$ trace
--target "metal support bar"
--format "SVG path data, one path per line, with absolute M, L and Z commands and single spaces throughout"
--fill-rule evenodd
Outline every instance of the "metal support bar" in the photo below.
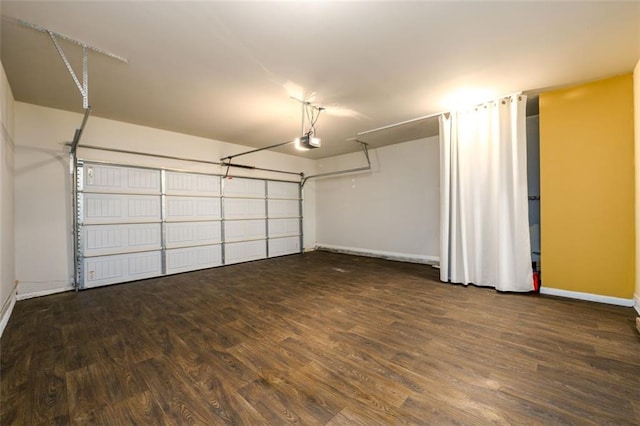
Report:
M 359 140 L 356 142 L 361 143 L 364 155 L 365 155 L 367 162 L 369 168 L 371 168 L 371 163 L 369 155 L 368 146 L 368 144 Z
M 144 156 L 167 159 L 214 165 L 219 166 L 243 168 L 253 170 L 270 172 L 295 175 L 302 177 L 303 173 L 281 170 L 257 167 L 239 164 L 235 164 L 224 162 L 212 161 L 188 158 L 167 155 L 146 153 L 143 152 L 104 147 L 89 145 L 77 145 L 77 148 L 81 148 L 105 151 L 119 153 Z M 66 146 L 71 146 L 73 145 L 67 142 Z
M 301 103 L 303 106 L 303 117 L 304 115 L 304 107 L 305 105 L 311 108 L 317 110 L 315 111 L 320 111 L 324 110 L 324 107 L 317 106 L 312 104 L 311 103 L 310 101 L 306 101 L 295 97 L 294 96 L 290 96 L 290 98 Z M 303 131 L 304 133 L 304 128 Z
M 355 172 L 371 170 L 371 163 L 368 150 L 368 144 L 365 142 L 359 140 L 355 140 L 362 145 L 363 152 L 367 161 L 367 166 L 337 171 L 324 173 L 313 175 L 307 176 L 302 179 L 301 186 L 302 186 L 310 179 L 332 176 Z
M 305 133 L 305 108 L 306 103 L 305 102 L 295 98 L 293 98 L 301 103 L 301 130 L 300 135 L 304 135 Z
M 295 142 L 295 140 L 291 140 L 289 141 L 265 147 L 259 148 L 244 152 L 224 157 L 219 160 L 221 161 L 230 160 L 236 157 L 245 155 L 257 152 L 274 148 L 287 145 Z
M 94 47 L 80 41 L 71 38 L 63 34 L 58 33 L 38 25 L 19 19 L 18 18 L 18 22 L 22 25 L 47 34 L 53 43 L 55 48 L 62 60 L 70 75 L 83 98 L 83 109 L 89 108 L 88 89 L 88 51 L 91 50 L 104 55 L 123 62 L 128 63 L 128 60 L 105 50 Z M 78 77 L 73 69 L 62 48 L 58 43 L 58 39 L 64 40 L 82 47 L 82 84 Z
M 46 30 L 46 31 L 53 43 L 58 53 L 65 65 L 70 75 L 74 81 L 83 98 L 83 106 L 84 108 L 88 107 L 84 104 L 88 101 L 86 92 L 84 89 L 84 82 L 81 84 L 72 67 L 62 49 L 58 43 L 55 35 L 52 31 Z M 84 55 L 86 55 L 86 51 L 83 46 L 83 65 L 84 65 L 86 58 Z M 84 72 L 84 66 L 83 69 Z
M 72 284 L 76 291 L 79 289 L 79 263 L 80 259 L 79 252 L 79 239 L 78 208 L 78 194 L 77 190 L 78 180 L 78 161 L 76 153 L 78 145 L 87 122 L 89 116 L 91 112 L 91 107 L 87 105 L 80 128 L 76 129 L 72 143 L 70 145 L 70 155 L 69 153 L 70 162 L 72 207 L 73 221 L 72 237 L 73 241 L 73 254 L 74 276 L 72 280 Z
M 74 138 L 71 144 L 71 153 L 75 156 L 79 142 L 85 127 L 86 123 L 91 112 L 91 108 L 89 105 L 85 110 L 85 112 L 80 128 L 76 129 L 74 136 Z
M 301 135 L 313 135 L 315 132 L 314 126 L 316 121 L 318 118 L 320 113 L 326 109 L 320 106 L 314 105 L 309 101 L 302 100 L 291 95 L 290 98 L 300 103 L 301 105 Z M 309 128 L 308 132 L 305 128 L 305 123 L 307 119 L 308 120 Z M 316 115 L 314 119 L 313 111 L 316 111 Z M 311 113 L 308 113 L 310 109 Z
M 83 60 L 83 108 L 87 109 L 89 107 L 88 96 L 88 57 L 87 46 L 83 44 L 82 48 Z
M 244 168 L 244 169 L 264 171 L 271 172 L 301 176 L 303 175 L 303 173 L 297 172 L 286 171 L 273 169 L 263 168 L 241 164 L 234 164 L 229 162 L 225 162 L 221 164 L 227 167 L 227 172 L 224 177 L 227 177 L 229 167 Z
M 70 155 L 71 181 L 71 197 L 72 219 L 72 244 L 73 256 L 72 254 L 73 262 L 73 271 L 72 286 L 77 292 L 79 284 L 78 275 L 79 277 L 79 270 L 78 266 L 79 258 L 78 253 L 79 249 L 78 245 L 79 237 L 78 223 L 77 188 L 78 171 L 77 170 L 78 164 L 75 152 L 71 152 Z
M 85 48 L 125 63 L 129 63 L 127 59 L 123 57 L 106 50 L 92 46 L 82 42 L 60 33 L 49 30 L 39 25 L 37 25 L 21 19 L 18 19 L 18 22 L 22 25 L 40 32 L 52 34 L 58 38 L 77 45 L 81 46 Z
M 136 151 L 127 150 L 112 148 L 103 147 L 90 145 L 78 145 L 77 148 L 81 148 L 97 150 L 119 153 L 136 155 L 149 156 L 158 158 L 178 160 L 185 161 L 215 165 L 221 166 L 224 163 L 213 161 L 185 158 L 181 157 L 158 154 L 153 154 Z
M 161 219 L 160 223 L 161 227 L 161 271 L 164 276 L 167 272 L 167 249 L 166 245 L 167 223 L 167 215 L 166 174 L 166 170 L 160 170 L 160 181 L 161 215 Z
M 269 187 L 268 183 L 265 179 L 264 184 L 264 189 L 265 197 L 264 201 L 265 209 L 265 248 L 266 258 L 269 258 L 269 240 L 270 242 L 269 231 Z

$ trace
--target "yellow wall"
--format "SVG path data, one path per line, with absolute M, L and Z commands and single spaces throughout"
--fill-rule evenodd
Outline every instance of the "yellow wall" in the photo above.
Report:
M 633 298 L 635 275 L 634 174 L 634 141 L 633 80 L 632 73 L 540 95 L 541 239 L 541 252 L 542 282 L 544 287 L 629 299 Z

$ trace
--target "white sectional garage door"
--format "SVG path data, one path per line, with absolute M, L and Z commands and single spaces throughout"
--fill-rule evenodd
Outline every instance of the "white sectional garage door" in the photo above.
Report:
M 162 273 L 161 186 L 161 174 L 160 170 L 121 167 L 97 164 L 87 164 L 80 167 L 78 175 L 78 222 L 81 226 L 78 230 L 78 266 L 82 281 L 82 287 L 92 287 L 158 276 Z
M 238 178 L 224 180 L 223 184 L 224 198 L 223 203 L 224 219 L 225 263 L 230 264 L 266 258 L 267 254 L 266 233 L 266 182 L 261 180 Z
M 77 197 L 77 280 L 79 288 L 87 288 L 255 260 L 301 252 L 301 197 L 299 183 L 247 178 L 224 179 L 216 175 L 124 166 L 91 162 L 80 162 L 78 168 Z
M 301 203 L 300 186 L 295 183 L 275 181 L 268 181 L 267 184 L 268 238 L 268 256 L 273 257 L 294 253 L 301 252 Z
M 222 265 L 221 206 L 220 177 L 218 176 L 169 171 L 164 171 L 164 178 L 164 242 L 165 254 L 165 273 L 169 274 L 213 267 Z

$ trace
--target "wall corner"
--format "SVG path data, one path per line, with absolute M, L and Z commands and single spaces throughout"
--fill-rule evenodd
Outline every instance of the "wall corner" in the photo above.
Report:
M 635 185 L 635 280 L 634 303 L 636 311 L 640 314 L 640 60 L 638 60 L 633 73 L 633 95 L 634 117 L 634 151 Z

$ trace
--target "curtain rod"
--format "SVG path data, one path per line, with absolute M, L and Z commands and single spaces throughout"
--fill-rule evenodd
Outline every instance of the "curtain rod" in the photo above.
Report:
M 436 113 L 415 118 L 392 124 L 361 132 L 357 133 L 357 136 L 347 140 L 356 140 L 358 136 L 361 136 L 383 130 L 408 124 L 418 121 L 426 119 L 435 117 L 443 113 L 441 112 Z
M 391 124 L 357 133 L 357 136 L 348 139 L 346 140 L 351 141 L 356 140 L 358 136 L 361 136 L 396 127 L 431 118 L 436 117 L 440 115 L 449 113 L 452 111 L 442 111 L 439 112 L 423 116 L 407 120 Z M 500 99 L 517 95 L 521 95 L 524 93 L 521 91 L 497 97 L 496 99 Z M 473 106 L 481 105 L 484 103 L 491 102 L 491 100 L 476 104 L 478 105 Z

